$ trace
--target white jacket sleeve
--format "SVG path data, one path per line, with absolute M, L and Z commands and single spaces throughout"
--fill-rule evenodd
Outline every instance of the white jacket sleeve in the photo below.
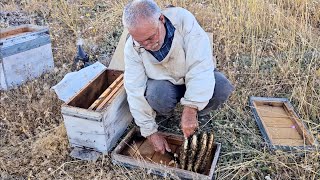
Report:
M 134 119 L 136 124 L 140 127 L 141 135 L 145 137 L 157 132 L 158 125 L 156 124 L 155 119 L 156 114 L 150 106 L 144 96 L 146 88 L 147 77 L 145 72 L 145 68 L 140 60 L 135 58 L 136 56 L 128 53 L 125 48 L 124 60 L 125 59 L 124 83 L 127 95 L 127 100 L 129 104 L 130 111 Z
M 212 97 L 214 92 L 215 81 L 214 74 L 214 70 L 213 55 L 211 50 L 209 38 L 207 34 L 200 26 L 193 15 L 190 12 L 186 11 L 186 15 L 183 21 L 188 21 L 188 26 L 184 27 L 183 31 L 184 37 L 184 46 L 186 54 L 186 62 L 187 72 L 185 77 L 186 91 L 184 96 L 181 100 L 181 105 L 193 106 L 197 107 L 199 111 L 205 108 L 209 101 Z

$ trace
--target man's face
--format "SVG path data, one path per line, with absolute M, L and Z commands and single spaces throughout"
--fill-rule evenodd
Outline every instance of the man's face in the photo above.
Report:
M 133 39 L 146 49 L 152 51 L 158 51 L 162 46 L 163 45 L 166 32 L 164 24 L 165 20 L 163 15 L 161 15 L 158 21 L 158 23 L 154 24 L 152 24 L 145 20 L 141 19 L 140 23 L 137 27 L 129 29 L 129 32 Z

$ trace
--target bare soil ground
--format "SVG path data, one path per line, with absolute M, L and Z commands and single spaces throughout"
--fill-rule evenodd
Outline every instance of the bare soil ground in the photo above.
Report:
M 313 135 L 320 141 L 320 10 L 320 2 L 313 0 L 285 1 L 287 0 L 215 1 L 201 1 L 195 0 L 173 1 L 157 1 L 163 8 L 166 3 L 186 8 L 194 14 L 204 29 L 214 33 L 214 49 L 218 62 L 218 68 L 227 75 L 236 87 L 236 91 L 222 109 L 211 113 L 210 119 L 206 125 L 214 128 L 217 141 L 222 143 L 222 149 L 217 169 L 217 179 L 265 179 L 266 175 L 273 179 L 320 179 L 320 150 L 294 152 L 270 151 L 263 140 L 248 105 L 248 96 L 285 97 L 289 99 Z M 85 49 L 94 61 L 98 60 L 107 65 L 114 51 L 122 31 L 121 18 L 123 6 L 128 2 L 124 0 L 116 1 L 81 0 L 77 1 L 18 0 L 0 1 L 0 28 L 29 23 L 50 26 L 55 65 L 54 71 L 12 90 L 0 92 L 0 179 L 158 179 L 159 177 L 147 174 L 141 169 L 130 169 L 112 165 L 109 155 L 102 156 L 96 163 L 77 160 L 69 157 L 70 149 L 60 110 L 62 103 L 50 88 L 61 80 L 71 69 L 76 48 L 76 39 L 80 36 L 85 39 Z M 178 108 L 173 117 L 169 119 L 169 123 L 160 123 L 161 130 L 180 132 L 178 125 L 180 112 Z

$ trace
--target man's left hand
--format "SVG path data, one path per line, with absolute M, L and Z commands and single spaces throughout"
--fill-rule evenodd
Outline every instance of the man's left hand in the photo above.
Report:
M 185 106 L 183 110 L 182 116 L 181 119 L 181 127 L 185 138 L 187 138 L 192 135 L 193 135 L 195 131 L 198 127 L 199 126 L 197 118 L 197 109 L 190 107 Z

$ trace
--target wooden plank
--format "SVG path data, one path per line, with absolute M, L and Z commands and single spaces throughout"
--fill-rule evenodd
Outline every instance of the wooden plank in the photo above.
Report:
M 284 128 L 272 127 L 268 127 L 269 133 L 270 131 L 272 142 L 274 138 L 275 139 L 302 139 L 301 135 L 298 132 L 295 128 Z
M 268 128 L 267 127 L 266 123 L 262 120 L 261 119 L 261 123 L 268 137 L 269 137 L 270 143 L 272 143 L 271 133 L 270 133 Z M 257 105 L 255 101 L 253 101 L 253 105 L 257 111 L 257 112 L 260 117 L 262 116 L 260 115 L 258 110 L 257 109 Z
M 104 107 L 108 102 L 116 93 L 116 91 L 117 93 L 122 86 L 123 86 L 124 80 L 122 79 L 117 85 L 109 94 L 102 102 L 97 108 L 97 110 L 100 110 L 104 108 Z
M 29 28 L 25 27 L 19 27 L 21 28 L 17 28 L 6 32 L 1 32 L 0 35 L 0 39 L 6 38 L 10 36 L 12 36 L 23 33 L 30 32 L 32 32 L 32 30 L 30 31 Z
M 153 156 L 155 153 L 153 146 L 148 140 L 145 140 L 139 148 L 137 152 L 136 152 L 134 156 L 139 158 L 140 157 L 141 157 L 146 160 L 151 160 Z
M 0 59 L 0 90 L 7 90 L 8 88 L 5 75 L 2 61 L 1 56 Z
M 120 88 L 119 86 L 118 92 L 117 90 L 116 93 L 107 101 L 106 106 L 114 101 L 114 99 L 118 96 L 122 89 L 123 90 L 125 91 L 123 84 Z
M 83 118 L 75 117 L 73 116 L 63 115 L 65 127 L 66 127 L 68 137 L 70 144 L 74 147 L 85 147 L 94 149 L 97 151 L 101 152 L 105 152 L 107 148 L 106 142 L 106 138 L 104 129 L 103 124 L 102 122 L 94 121 L 90 121 Z M 81 126 L 78 125 L 81 124 Z
M 255 101 L 257 106 L 270 106 L 279 107 L 283 107 L 284 104 L 285 103 L 279 100 L 270 100 L 274 98 L 272 98 L 268 100 L 257 100 Z
M 307 130 L 292 108 L 289 107 L 288 104 L 285 103 L 285 106 L 286 110 L 289 114 L 291 119 L 295 122 L 295 126 L 297 130 L 300 134 L 302 137 L 306 139 L 308 145 L 313 145 L 315 144 L 315 140 Z
M 128 144 L 123 150 L 122 152 L 121 150 L 121 154 L 128 156 L 129 156 L 133 157 L 142 144 L 145 140 L 145 138 L 141 137 L 137 137 L 131 142 L 133 143 Z
M 304 146 L 305 144 L 304 145 L 304 140 L 300 139 L 273 139 L 274 144 L 276 145 L 280 145 L 293 146 Z
M 176 165 L 174 163 L 170 164 L 169 163 L 173 160 L 174 160 L 168 153 L 162 154 L 159 152 L 155 152 L 155 153 L 152 158 L 152 161 L 156 163 L 162 164 L 165 165 L 172 166 Z M 171 152 L 175 153 L 177 149 L 178 146 L 174 145 L 168 143 L 171 150 Z
M 132 128 L 122 140 L 119 144 L 114 150 L 113 153 L 120 154 L 122 154 L 122 151 L 125 149 L 132 139 L 132 136 L 133 138 L 138 131 L 139 133 L 139 129 L 137 127 L 133 127 L 135 128 Z
M 27 38 L 23 40 L 25 41 L 14 41 L 15 43 L 10 46 L 6 46 L 1 48 L 2 54 L 2 58 L 5 58 L 16 54 L 21 53 L 37 48 L 42 48 L 42 49 L 43 50 L 36 54 L 32 54 L 35 56 L 39 56 L 39 55 L 52 52 L 51 47 L 51 41 L 49 35 L 45 34 L 46 35 L 37 35 L 37 37 L 25 37 Z M 49 48 L 45 49 L 46 46 L 44 46 L 49 44 L 50 45 Z
M 125 75 L 121 74 L 106 90 L 99 96 L 97 100 L 93 103 L 92 104 L 88 109 L 92 110 L 96 108 L 96 107 L 100 105 L 100 104 L 108 95 L 114 88 L 116 88 L 117 85 L 123 80 L 123 76 Z
M 89 120 L 100 121 L 102 121 L 102 117 L 103 117 L 101 113 L 97 112 L 91 111 L 90 110 L 76 107 L 68 106 L 70 105 L 63 104 L 61 107 L 61 113 L 69 116 L 73 116 Z
M 256 106 L 256 108 L 258 112 L 258 114 L 262 117 L 289 117 L 288 113 L 287 113 L 283 107 L 274 106 L 264 105 L 259 105 L 261 106 Z
M 119 83 L 113 91 L 113 92 L 110 93 L 110 97 L 108 98 L 107 96 L 106 100 L 106 104 L 109 104 L 111 101 L 112 103 L 112 101 L 118 93 L 119 92 L 122 87 L 123 89 L 124 81 L 123 79 L 122 82 Z
M 294 124 L 290 118 L 283 117 L 277 118 L 279 117 L 273 118 L 275 117 L 262 117 L 261 120 L 264 121 L 267 127 L 293 127 L 294 125 Z
M 106 139 L 106 144 L 107 144 L 111 147 L 107 150 L 109 150 L 115 145 L 116 145 L 120 138 L 123 134 L 127 128 L 130 123 L 132 122 L 133 118 L 130 112 L 128 103 L 126 93 L 124 88 L 121 88 L 118 93 L 114 100 L 105 108 L 101 111 L 99 111 L 103 113 L 103 120 L 107 141 Z

